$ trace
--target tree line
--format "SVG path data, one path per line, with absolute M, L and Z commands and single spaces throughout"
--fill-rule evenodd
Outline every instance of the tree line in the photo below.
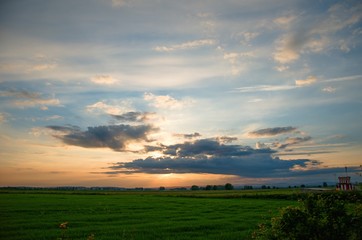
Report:
M 201 186 L 201 187 L 197 185 L 192 185 L 190 189 L 191 190 L 195 191 L 198 190 L 233 190 L 234 188 L 234 187 L 231 183 L 227 183 L 224 185 L 207 185 L 204 187 Z

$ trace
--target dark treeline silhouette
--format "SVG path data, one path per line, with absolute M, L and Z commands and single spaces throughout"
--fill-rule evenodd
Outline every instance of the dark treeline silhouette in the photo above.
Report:
M 207 190 L 205 191 L 214 190 L 233 190 L 234 188 L 234 187 L 231 183 L 227 183 L 224 185 L 206 185 L 205 187 L 201 187 L 197 185 L 192 185 L 190 189 L 191 190 L 195 191 L 196 190 Z

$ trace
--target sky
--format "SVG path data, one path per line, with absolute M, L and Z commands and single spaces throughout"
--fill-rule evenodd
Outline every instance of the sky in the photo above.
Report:
M 0 2 L 0 186 L 71 186 L 165 187 L 231 183 L 235 185 L 287 185 L 335 183 L 338 176 L 345 176 L 345 166 L 353 182 L 361 181 L 362 148 L 362 3 L 357 0 L 338 1 L 272 0 L 192 0 L 179 1 L 159 0 L 67 0 L 62 1 L 32 0 L 4 1 Z

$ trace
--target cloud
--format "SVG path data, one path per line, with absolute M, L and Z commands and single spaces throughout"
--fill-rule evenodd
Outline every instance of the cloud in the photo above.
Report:
M 118 80 L 109 75 L 98 75 L 96 76 L 91 78 L 91 81 L 96 84 L 101 85 L 112 85 L 118 82 Z
M 8 114 L 6 113 L 0 112 L 0 124 L 6 122 L 8 117 Z
M 336 78 L 328 79 L 322 81 L 324 82 L 334 82 L 347 81 L 360 80 L 362 79 L 362 75 L 351 75 L 353 76 L 348 76 Z
M 53 115 L 45 118 L 46 121 L 55 120 L 64 119 L 64 117 L 59 115 Z
M 161 151 L 164 155 L 175 157 L 192 157 L 203 156 L 207 157 L 216 156 L 241 156 L 248 155 L 254 151 L 251 147 L 238 145 L 230 145 L 224 144 L 232 142 L 236 138 L 226 137 L 216 137 L 218 138 L 202 139 L 198 139 L 194 141 L 188 141 L 183 143 L 171 145 L 166 146 L 161 144 L 159 149 L 156 150 Z M 262 150 L 258 150 L 258 152 L 274 153 L 274 150 L 268 149 L 264 149 Z
M 274 143 L 274 146 L 280 149 L 284 149 L 293 145 L 294 145 L 308 141 L 310 141 L 312 138 L 309 136 L 306 136 L 302 137 L 288 137 L 285 141 L 284 143 Z
M 202 39 L 200 40 L 190 41 L 179 44 L 167 46 L 158 46 L 153 49 L 160 52 L 169 52 L 173 51 L 180 50 L 192 49 L 200 47 L 207 46 L 215 45 L 216 43 L 216 41 L 212 39 Z
M 222 137 L 217 137 L 216 140 L 221 143 L 230 143 L 237 140 L 238 139 L 237 137 L 221 136 Z
M 181 109 L 192 104 L 193 104 L 194 101 L 190 99 L 178 100 L 168 95 L 158 95 L 158 96 L 151 93 L 145 93 L 144 96 L 144 100 L 148 101 L 153 106 L 157 108 L 166 109 Z
M 301 54 L 305 54 L 311 52 L 320 52 L 331 46 L 334 48 L 338 48 L 344 51 L 349 51 L 350 48 L 345 41 L 341 43 L 337 33 L 340 31 L 350 28 L 359 22 L 362 16 L 361 12 L 362 8 L 362 3 L 355 4 L 352 0 L 352 4 L 342 4 L 338 3 L 330 7 L 325 15 L 315 18 L 304 22 L 311 22 L 308 24 L 298 25 L 302 19 L 298 19 L 293 17 L 280 17 L 274 20 L 276 24 L 283 26 L 288 30 L 290 29 L 290 25 L 294 24 L 293 26 L 293 30 L 282 35 L 276 43 L 276 50 L 273 55 L 275 61 L 282 64 L 291 63 L 299 59 Z
M 31 69 L 31 70 L 36 71 L 43 71 L 53 69 L 58 65 L 54 63 L 51 64 L 40 64 L 34 65 Z
M 281 127 L 267 128 L 254 131 L 248 133 L 249 136 L 258 137 L 269 137 L 278 135 L 283 134 L 290 133 L 295 131 L 298 129 L 295 127 L 290 126 L 286 127 Z
M 13 102 L 14 105 L 21 108 L 34 107 L 39 106 L 40 104 L 40 109 L 43 110 L 47 110 L 48 108 L 48 106 L 60 106 L 60 102 L 59 99 L 37 99 L 33 100 L 18 100 Z
M 38 93 L 30 92 L 22 90 L 23 91 L 9 90 L 7 91 L 0 91 L 0 97 L 10 97 L 21 98 L 34 99 L 38 99 L 40 98 L 40 94 Z
M 294 89 L 297 87 L 290 85 L 259 85 L 257 86 L 253 86 L 236 88 L 235 91 L 238 92 L 244 93 L 249 92 L 256 92 L 273 91 L 282 91 Z
M 312 84 L 316 82 L 317 80 L 318 79 L 314 76 L 309 76 L 308 78 L 300 80 L 295 80 L 295 84 L 298 86 L 307 86 Z
M 328 9 L 328 17 L 318 23 L 311 31 L 313 33 L 324 34 L 329 33 L 333 33 L 339 31 L 348 27 L 350 27 L 359 22 L 362 17 L 361 11 L 362 9 L 362 4 L 360 3 L 354 4 L 352 0 L 352 5 L 339 3 L 335 4 Z
M 240 61 L 242 58 L 246 58 L 255 57 L 255 53 L 251 51 L 247 52 L 224 52 L 223 58 L 227 61 L 228 61 L 231 66 L 231 74 L 235 76 L 240 74 L 246 68 L 245 65 L 245 60 L 243 63 Z M 219 49 L 223 50 L 222 48 Z
M 291 46 L 293 41 L 293 36 L 289 35 L 283 35 L 279 40 L 277 44 L 276 52 L 274 52 L 273 56 L 275 61 L 279 63 L 284 64 L 290 63 L 298 59 L 299 59 L 299 52 L 296 48 Z
M 197 132 L 189 134 L 174 134 L 174 136 L 179 137 L 185 138 L 187 139 L 191 139 L 201 137 L 201 134 Z
M 276 69 L 276 70 L 280 72 L 281 72 L 285 71 L 289 69 L 289 66 L 281 65 L 274 68 Z
M 296 16 L 294 15 L 289 15 L 287 16 L 282 16 L 277 18 L 273 20 L 274 23 L 282 27 L 289 27 L 291 24 L 296 18 Z
M 243 39 L 241 42 L 243 44 L 247 44 L 247 45 L 253 40 L 261 34 L 258 32 L 248 32 L 246 31 L 239 34 L 240 35 L 244 38 Z
M 187 142 L 180 144 L 165 146 L 164 152 L 165 156 L 157 158 L 151 157 L 143 159 L 137 159 L 130 162 L 119 162 L 110 167 L 115 173 L 129 173 L 127 174 L 138 173 L 163 174 L 170 173 L 206 173 L 217 174 L 236 175 L 244 177 L 286 177 L 291 176 L 297 172 L 306 170 L 312 166 L 318 166 L 320 162 L 306 159 L 286 160 L 282 160 L 271 155 L 275 152 L 269 149 L 254 149 L 250 147 L 238 145 L 226 145 L 211 139 L 202 139 L 194 142 Z
M 336 88 L 334 88 L 330 86 L 326 87 L 321 90 L 324 92 L 332 93 L 336 91 Z
M 41 110 L 47 110 L 49 105 L 50 106 L 61 106 L 60 101 L 61 100 L 53 98 L 49 98 L 47 99 L 42 97 L 41 94 L 33 92 L 12 90 L 7 90 L 9 91 L 0 91 L 0 97 L 6 97 L 11 98 L 11 104 L 15 106 L 20 108 L 35 107 L 39 106 Z
M 127 144 L 133 142 L 137 142 L 148 141 L 147 135 L 152 132 L 158 130 L 150 125 L 140 125 L 138 126 L 124 125 L 114 125 L 102 126 L 90 127 L 85 131 L 81 131 L 79 127 L 75 126 L 47 126 L 48 129 L 55 131 L 55 135 L 54 133 L 53 136 L 63 141 L 64 144 L 78 146 L 86 148 L 108 148 L 112 149 L 116 151 L 127 151 Z
M 132 111 L 132 109 L 130 101 L 126 101 L 122 100 L 123 101 L 114 101 L 110 103 L 109 103 L 105 101 L 100 101 L 90 105 L 86 106 L 86 110 L 89 112 L 96 113 L 106 113 L 110 115 L 119 115 L 125 113 L 123 112 L 128 112 Z
M 125 122 L 144 122 L 146 121 L 154 118 L 156 114 L 155 113 L 145 112 L 128 112 L 120 115 L 110 115 L 114 118 L 120 121 Z
M 260 142 L 256 142 L 255 147 L 255 149 L 265 149 L 270 148 L 265 144 Z

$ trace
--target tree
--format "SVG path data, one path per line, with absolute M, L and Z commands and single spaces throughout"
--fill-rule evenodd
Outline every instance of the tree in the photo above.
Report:
M 225 190 L 233 190 L 234 188 L 232 184 L 230 183 L 226 183 L 225 186 Z
M 207 185 L 205 188 L 205 190 L 212 190 L 212 186 L 211 185 Z
M 337 195 L 316 195 L 311 194 L 304 199 L 299 206 L 289 206 L 282 209 L 277 217 L 273 217 L 268 223 L 259 224 L 259 229 L 253 233 L 253 239 L 260 239 L 276 240 L 281 239 L 305 239 L 322 240 L 326 239 L 333 240 L 353 240 L 362 239 L 362 231 L 361 227 L 362 221 L 362 205 L 357 203 L 347 207 L 345 201 L 340 199 Z
M 162 186 L 160 187 L 159 188 L 160 191 L 164 191 L 165 189 L 166 188 Z
M 191 190 L 196 191 L 194 190 L 199 190 L 200 189 L 199 186 L 195 185 L 192 185 Z

